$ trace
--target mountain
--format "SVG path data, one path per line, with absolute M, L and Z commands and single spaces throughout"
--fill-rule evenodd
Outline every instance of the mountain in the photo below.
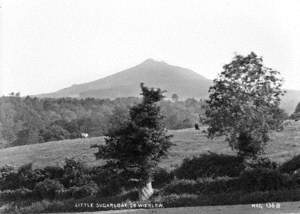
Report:
M 87 97 L 104 98 L 113 98 L 120 97 L 137 96 L 140 92 L 139 84 L 143 81 L 147 86 L 158 87 L 167 91 L 166 95 L 169 97 L 174 93 L 178 94 L 180 98 L 203 97 L 207 96 L 208 89 L 212 82 L 212 81 L 191 70 L 167 64 L 167 63 L 150 59 L 149 59 L 138 65 L 101 79 L 87 83 L 72 86 L 53 93 L 40 95 L 43 97 L 78 97 L 83 98 Z
M 148 59 L 140 64 L 112 75 L 87 83 L 74 85 L 52 93 L 39 95 L 39 97 L 51 97 L 55 98 L 62 97 L 73 97 L 84 98 L 88 97 L 103 98 L 108 98 L 127 97 L 132 96 L 136 97 L 140 92 L 139 84 L 143 81 L 147 86 L 158 87 L 164 90 L 167 90 L 166 96 L 169 97 L 175 92 L 181 99 L 190 98 L 204 98 L 208 96 L 208 90 L 212 83 L 212 81 L 189 69 L 167 64 L 165 62 Z M 289 114 L 293 112 L 298 102 L 300 102 L 300 91 L 292 90 L 287 90 L 287 94 L 283 97 L 281 105 Z

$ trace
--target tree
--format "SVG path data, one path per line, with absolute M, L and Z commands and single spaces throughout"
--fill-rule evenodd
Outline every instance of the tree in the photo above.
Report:
M 285 92 L 281 89 L 283 81 L 279 78 L 280 73 L 263 65 L 263 59 L 252 52 L 248 56 L 236 55 L 232 62 L 223 66 L 223 70 L 214 81 L 214 85 L 209 90 L 209 94 L 208 107 L 206 111 L 207 121 L 205 122 L 209 125 L 208 132 L 208 136 L 212 137 L 220 135 L 225 135 L 228 142 L 232 149 L 237 151 L 239 156 L 246 157 L 256 157 L 263 152 L 265 144 L 268 142 L 269 138 L 268 134 L 270 130 L 277 130 L 282 122 L 280 118 L 277 117 L 277 113 L 280 112 L 279 107 L 281 97 Z
M 300 102 L 299 102 L 296 107 L 294 113 L 300 113 Z
M 160 108 L 156 103 L 163 99 L 163 93 L 160 89 L 146 88 L 142 82 L 141 85 L 142 95 L 143 97 L 142 102 L 130 108 L 129 117 L 127 124 L 123 126 L 119 126 L 115 129 L 110 130 L 106 139 L 105 140 L 105 145 L 99 145 L 93 146 L 99 148 L 96 157 L 108 160 L 107 161 L 106 166 L 114 170 L 118 174 L 118 178 L 122 178 L 126 185 L 131 181 L 135 181 L 137 186 L 140 190 L 140 199 L 143 200 L 147 199 L 153 194 L 152 183 L 152 175 L 160 160 L 167 155 L 167 152 L 172 143 L 170 141 L 171 135 L 167 135 L 167 131 L 164 127 L 162 114 L 160 112 Z
M 179 98 L 179 96 L 175 93 L 171 95 L 173 96 L 171 97 L 173 101 L 173 102 L 177 102 Z
M 294 113 L 291 115 L 291 119 L 293 119 L 297 121 L 299 120 L 300 116 L 300 102 L 299 102 L 296 107 Z

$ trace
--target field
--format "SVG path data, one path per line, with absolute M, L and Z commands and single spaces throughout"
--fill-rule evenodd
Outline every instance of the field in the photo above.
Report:
M 93 165 L 102 162 L 100 161 L 96 161 L 93 154 L 97 150 L 94 148 L 90 148 L 91 144 L 104 144 L 104 137 L 57 141 L 38 144 L 28 145 L 8 148 L 0 150 L 0 166 L 7 164 L 15 166 L 20 166 L 27 163 L 33 163 L 33 167 L 43 167 L 49 165 L 59 165 L 63 164 L 65 158 L 73 158 L 80 160 L 89 165 Z M 171 149 L 169 157 L 162 161 L 161 166 L 165 168 L 172 168 L 181 163 L 184 157 L 189 157 L 210 151 L 218 153 L 232 153 L 226 142 L 224 142 L 224 138 L 217 138 L 213 140 L 207 139 L 205 133 L 192 129 L 185 129 L 181 130 L 173 130 L 168 132 L 174 136 L 172 140 L 175 145 Z M 266 148 L 266 155 L 272 159 L 280 163 L 300 153 L 300 121 L 293 123 L 280 132 L 275 132 L 271 134 L 271 140 Z

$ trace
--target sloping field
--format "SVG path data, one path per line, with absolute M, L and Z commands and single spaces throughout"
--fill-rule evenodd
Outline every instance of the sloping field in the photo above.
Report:
M 100 161 L 96 161 L 94 155 L 96 149 L 89 148 L 92 144 L 104 144 L 104 137 L 97 137 L 95 138 L 81 139 L 57 141 L 38 144 L 28 145 L 8 148 L 0 150 L 0 166 L 7 164 L 17 166 L 32 162 L 35 167 L 43 167 L 49 165 L 63 164 L 65 158 L 73 158 L 80 160 L 89 165 L 93 165 L 102 162 Z M 232 153 L 226 142 L 224 142 L 224 138 L 218 138 L 213 140 L 207 139 L 205 134 L 201 131 L 197 131 L 193 129 L 183 129 L 185 130 L 168 131 L 174 136 L 172 141 L 175 145 L 172 147 L 168 158 L 162 161 L 161 166 L 169 168 L 180 164 L 183 158 L 204 153 L 209 151 L 219 153 Z M 300 154 L 300 120 L 287 127 L 281 132 L 276 132 L 272 133 L 272 139 L 266 149 L 266 154 L 274 160 L 281 162 L 292 157 L 297 154 Z

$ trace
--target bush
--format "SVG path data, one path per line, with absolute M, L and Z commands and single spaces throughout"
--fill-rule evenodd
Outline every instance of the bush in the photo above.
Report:
M 98 191 L 99 190 L 97 184 L 93 182 L 90 183 L 79 187 L 72 187 L 71 189 L 72 193 L 72 197 L 77 198 L 82 198 L 93 195 L 97 195 L 96 194 Z
M 279 172 L 279 170 L 263 168 L 255 168 L 257 169 L 248 170 L 244 171 L 239 178 L 242 190 L 247 191 L 262 191 L 273 190 L 277 190 L 294 187 L 295 185 L 293 178 L 287 174 L 283 174 Z
M 64 173 L 64 169 L 58 166 L 46 166 L 44 169 L 45 173 L 47 177 L 47 178 L 54 179 L 61 179 L 63 177 Z
M 21 188 L 19 189 L 11 190 L 7 190 L 0 192 L 0 196 L 1 200 L 6 201 L 13 201 L 25 199 L 29 199 L 34 197 L 33 191 L 25 188 Z
M 186 193 L 193 194 L 197 194 L 199 190 L 199 186 L 198 186 L 196 181 L 194 180 L 174 180 L 169 184 L 164 187 L 162 191 L 164 192 L 162 193 L 166 195 L 169 194 L 181 194 Z
M 25 165 L 23 166 L 18 169 L 18 186 L 19 188 L 24 187 L 29 189 L 33 189 L 37 183 L 44 180 L 45 179 L 45 175 L 43 170 L 39 169 L 32 170 L 32 165 L 31 163 L 27 165 Z
M 64 174 L 61 180 L 61 183 L 67 188 L 74 186 L 81 186 L 87 184 L 91 181 L 91 178 L 87 169 L 88 168 L 85 168 L 81 162 L 73 160 L 74 159 L 66 159 L 65 161 L 66 163 L 63 169 Z
M 30 163 L 31 164 L 26 164 L 22 166 L 17 170 L 16 170 L 12 167 L 5 166 L 0 169 L 0 190 L 5 190 L 10 189 L 12 190 L 16 189 L 23 188 L 33 189 L 36 183 L 41 181 L 45 179 L 45 175 L 43 170 L 39 169 L 32 170 L 32 164 Z
M 280 171 L 286 173 L 293 173 L 295 170 L 300 169 L 300 155 L 296 155 L 298 156 L 295 156 L 291 159 L 283 163 L 279 168 Z
M 171 172 L 169 172 L 162 168 L 157 168 L 153 174 L 153 183 L 152 183 L 154 188 L 159 188 L 165 185 L 166 184 L 171 182 L 174 178 L 174 174 Z
M 210 194 L 221 193 L 237 191 L 239 190 L 239 179 L 237 178 L 224 177 L 220 177 L 216 179 L 209 178 L 207 179 L 198 179 L 197 181 L 193 180 L 175 180 L 163 188 L 162 193 L 166 195 L 167 194 L 181 194 L 185 193 L 192 194 Z
M 194 194 L 173 194 L 165 196 L 164 196 L 160 199 L 159 203 L 163 203 L 164 207 L 181 207 L 194 206 L 197 202 L 197 200 L 198 196 Z
M 197 180 L 199 191 L 202 194 L 208 194 L 225 193 L 232 192 L 240 190 L 240 183 L 239 178 L 223 177 L 218 177 L 218 178 L 211 180 Z
M 278 167 L 277 163 L 272 161 L 268 158 L 264 157 L 260 157 L 256 159 L 251 159 L 247 161 L 244 161 L 247 163 L 245 163 L 248 169 L 249 168 L 253 169 L 258 168 L 262 168 L 273 169 L 277 169 Z
M 98 185 L 100 194 L 102 196 L 110 196 L 115 195 L 121 192 L 124 182 L 121 177 L 119 177 L 117 173 L 113 170 L 104 166 L 100 167 L 96 167 L 93 169 L 94 173 L 92 173 L 91 177 L 94 182 Z
M 221 177 L 225 176 L 234 177 L 239 176 L 240 172 L 244 169 L 243 163 L 243 159 L 239 157 L 235 156 L 228 155 L 222 154 L 211 153 L 207 154 L 203 154 L 198 157 L 194 157 L 190 159 L 187 158 L 183 160 L 183 162 L 180 167 L 174 170 L 175 176 L 180 179 L 195 179 L 203 177 Z
M 40 198 L 43 199 L 54 199 L 56 194 L 56 192 L 61 191 L 63 188 L 63 186 L 59 181 L 50 179 L 45 179 L 44 181 L 37 183 L 34 189 L 34 193 Z
M 7 166 L 7 165 L 0 168 L 0 190 L 13 189 L 17 189 L 18 187 L 18 178 L 17 174 L 12 166 Z

